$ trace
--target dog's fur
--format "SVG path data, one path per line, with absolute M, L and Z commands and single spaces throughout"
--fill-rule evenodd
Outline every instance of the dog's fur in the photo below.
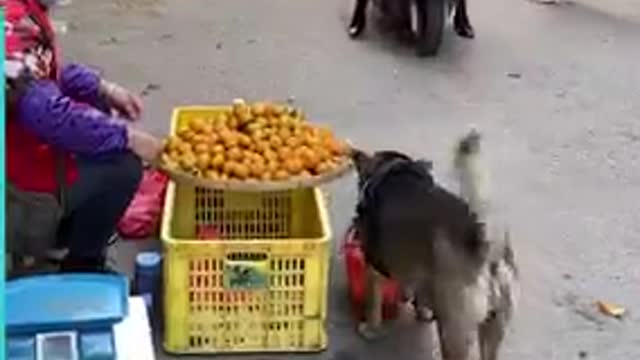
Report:
M 454 4 L 454 10 L 455 12 L 453 20 L 454 29 L 459 36 L 466 38 L 475 38 L 475 31 L 469 19 L 466 0 L 452 0 Z M 349 27 L 349 35 L 353 38 L 358 37 L 365 29 L 367 20 L 366 17 L 367 8 L 370 0 L 356 0 Z M 402 30 L 407 30 L 409 26 L 407 18 L 402 20 L 402 24 L 397 24 L 397 27 Z M 388 0 L 391 1 L 405 1 L 403 0 Z
M 469 360 L 473 344 L 478 341 L 482 360 L 496 360 L 505 331 L 514 311 L 517 298 L 518 273 L 508 233 L 495 224 L 489 207 L 486 188 L 482 181 L 486 168 L 481 165 L 480 136 L 473 130 L 460 141 L 456 149 L 455 163 L 462 190 L 461 196 L 454 194 L 435 182 L 431 173 L 431 162 L 415 161 L 407 156 L 396 152 L 378 152 L 370 155 L 355 149 L 352 155 L 359 175 L 360 200 L 355 223 L 361 239 L 368 267 L 368 298 L 367 321 L 358 328 L 364 337 L 376 337 L 381 329 L 382 281 L 384 277 L 392 277 L 404 287 L 413 290 L 418 310 L 430 309 L 437 323 L 442 355 L 445 360 Z

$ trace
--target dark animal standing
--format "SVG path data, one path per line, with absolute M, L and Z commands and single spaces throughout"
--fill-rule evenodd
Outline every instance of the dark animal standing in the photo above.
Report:
M 477 204 L 486 202 L 480 177 L 476 176 L 479 141 L 473 132 L 460 142 L 456 155 L 456 165 L 462 187 L 466 192 L 461 196 L 452 193 L 435 182 L 431 173 L 431 163 L 424 161 L 416 161 L 398 152 L 378 152 L 371 155 L 356 150 L 353 154 L 359 176 L 360 199 L 355 222 L 368 265 L 368 277 L 367 286 L 369 303 L 366 323 L 360 325 L 361 335 L 372 338 L 378 335 L 381 327 L 382 277 L 391 277 L 413 293 L 416 307 L 420 314 L 430 309 L 437 323 L 442 353 L 445 360 L 469 360 L 473 342 L 479 341 L 482 360 L 496 360 L 505 330 L 514 310 L 517 296 L 517 269 L 507 231 L 496 226 L 492 216 Z

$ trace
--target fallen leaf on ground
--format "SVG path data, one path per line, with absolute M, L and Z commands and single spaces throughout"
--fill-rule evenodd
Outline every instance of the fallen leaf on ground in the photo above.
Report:
M 520 73 L 514 72 L 507 73 L 508 78 L 519 79 L 522 77 L 522 74 Z
M 606 315 L 618 318 L 622 317 L 626 312 L 626 310 L 624 307 L 614 304 L 606 302 L 601 301 L 597 301 L 596 303 L 601 313 L 605 314 Z
M 111 45 L 120 43 L 120 39 L 119 39 L 116 37 L 112 36 L 107 39 L 100 41 L 98 44 L 102 46 Z
M 156 91 L 160 89 L 162 87 L 158 84 L 150 83 L 151 84 L 147 84 L 141 93 L 141 96 L 148 96 L 152 91 Z

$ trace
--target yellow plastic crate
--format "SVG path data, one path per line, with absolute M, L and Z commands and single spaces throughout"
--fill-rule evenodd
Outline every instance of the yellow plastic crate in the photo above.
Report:
M 197 188 L 170 183 L 167 193 L 162 226 L 162 237 L 165 256 L 164 267 L 164 349 L 172 353 L 310 352 L 325 350 L 327 343 L 325 324 L 327 309 L 330 228 L 325 204 L 320 189 L 310 189 L 265 193 L 242 193 Z M 196 240 L 196 226 L 216 224 L 222 232 L 219 240 Z
M 328 345 L 325 324 L 327 309 L 330 227 L 324 198 L 319 189 L 300 189 L 291 191 L 248 193 L 205 189 L 171 183 L 167 191 L 161 234 L 165 255 L 164 268 L 165 350 L 174 353 L 310 352 L 323 350 Z M 229 107 L 215 106 L 192 106 L 175 108 L 171 123 L 171 132 L 175 134 L 180 127 L 192 118 L 213 116 Z M 215 225 L 221 232 L 219 240 L 196 240 L 197 228 L 203 225 Z

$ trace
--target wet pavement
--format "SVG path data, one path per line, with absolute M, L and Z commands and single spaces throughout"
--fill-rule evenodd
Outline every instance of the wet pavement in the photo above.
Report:
M 449 28 L 439 57 L 423 60 L 370 26 L 363 41 L 349 41 L 345 30 L 350 6 L 348 1 L 222 0 L 81 0 L 58 12 L 55 18 L 67 21 L 68 32 L 62 39 L 65 57 L 101 67 L 112 79 L 145 93 L 146 107 L 144 126 L 159 135 L 167 133 L 171 108 L 183 104 L 228 103 L 233 97 L 284 99 L 293 97 L 315 120 L 331 124 L 337 132 L 365 148 L 393 148 L 434 159 L 438 178 L 450 184 L 449 152 L 455 138 L 472 122 L 485 131 L 499 208 L 508 215 L 523 276 L 523 298 L 516 321 L 504 347 L 503 359 L 534 360 L 567 360 L 571 359 L 640 360 L 640 204 L 640 63 L 640 18 L 614 7 L 623 0 L 594 8 L 580 2 L 563 2 L 558 5 L 541 5 L 527 0 L 470 0 L 470 13 L 478 38 L 472 41 L 457 38 Z M 355 335 L 346 296 L 343 266 L 337 240 L 351 217 L 355 196 L 352 177 L 331 185 L 333 226 L 336 237 L 331 282 L 328 350 L 312 359 L 429 359 L 433 348 L 428 327 L 405 320 L 389 338 L 369 345 Z M 597 299 L 618 302 L 630 311 L 621 321 L 601 315 L 593 304 Z M 119 248 L 120 262 L 130 269 L 132 243 Z M 273 359 L 286 357 L 265 355 L 254 358 Z

